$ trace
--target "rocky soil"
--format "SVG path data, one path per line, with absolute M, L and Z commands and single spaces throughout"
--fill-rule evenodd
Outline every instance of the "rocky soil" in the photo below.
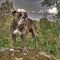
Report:
M 23 53 L 21 49 L 20 48 L 13 51 L 8 48 L 1 48 L 0 51 L 0 60 L 55 60 L 55 59 L 52 55 L 48 54 L 45 52 L 35 49 L 28 49 L 28 53 Z

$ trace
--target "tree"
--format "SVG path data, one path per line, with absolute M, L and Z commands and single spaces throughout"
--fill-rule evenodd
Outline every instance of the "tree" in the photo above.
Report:
M 56 5 L 57 4 L 59 0 L 44 0 L 40 3 L 44 6 L 49 7 L 52 5 Z
M 10 29 L 9 31 L 11 19 L 12 18 L 11 13 L 11 9 L 13 9 L 13 5 L 10 1 L 9 3 L 9 0 L 6 0 L 6 2 L 1 3 L 0 10 L 0 41 L 1 45 L 0 48 L 3 44 L 3 47 L 5 47 L 6 43 L 3 43 L 3 41 L 7 41 L 6 42 L 8 41 L 9 43 L 10 37 Z M 7 45 L 8 45 L 9 44 L 7 44 Z

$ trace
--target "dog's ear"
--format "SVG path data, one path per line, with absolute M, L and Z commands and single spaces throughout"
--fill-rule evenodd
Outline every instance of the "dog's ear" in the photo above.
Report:
M 18 11 L 13 11 L 12 14 L 14 17 L 15 15 L 17 12 Z

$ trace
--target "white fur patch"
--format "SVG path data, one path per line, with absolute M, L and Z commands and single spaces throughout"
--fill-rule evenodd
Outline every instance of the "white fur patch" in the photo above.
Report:
M 17 34 L 18 30 L 19 29 L 17 29 L 12 32 L 15 34 Z
M 17 9 L 17 12 L 26 12 L 26 10 L 24 9 Z
M 14 34 L 18 34 L 21 35 L 21 32 L 17 29 L 13 31 Z
M 24 20 L 23 18 L 22 20 L 22 16 L 18 22 L 18 26 L 21 25 Z

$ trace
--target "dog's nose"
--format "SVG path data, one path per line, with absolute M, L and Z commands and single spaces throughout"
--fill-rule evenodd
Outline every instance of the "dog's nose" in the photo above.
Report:
M 23 17 L 21 18 L 25 19 L 25 17 Z

